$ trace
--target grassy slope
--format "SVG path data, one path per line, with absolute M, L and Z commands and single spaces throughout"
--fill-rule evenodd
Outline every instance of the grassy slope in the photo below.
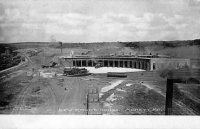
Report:
M 133 54 L 150 54 L 148 53 L 157 54 L 155 53 L 170 55 L 168 56 L 187 58 L 198 58 L 200 54 L 200 40 L 187 40 L 183 41 L 154 41 L 134 42 L 115 42 L 87 43 L 63 43 L 63 49 L 73 49 L 77 48 L 82 49 L 89 50 L 93 51 L 93 54 L 98 55 L 107 54 L 111 54 L 115 53 L 120 54 L 124 53 L 127 54 L 131 52 Z M 47 42 L 22 42 L 22 43 L 2 44 L 0 44 L 0 53 L 4 52 L 6 46 L 7 46 L 13 49 L 21 49 L 32 48 L 47 47 L 53 49 L 59 49 L 60 47 L 59 43 Z

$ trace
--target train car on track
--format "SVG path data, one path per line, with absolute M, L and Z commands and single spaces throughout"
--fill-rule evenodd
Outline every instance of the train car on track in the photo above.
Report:
M 86 76 L 92 74 L 90 73 L 89 73 L 87 69 L 83 68 L 65 68 L 64 70 L 64 74 L 62 75 L 70 77 L 82 76 Z

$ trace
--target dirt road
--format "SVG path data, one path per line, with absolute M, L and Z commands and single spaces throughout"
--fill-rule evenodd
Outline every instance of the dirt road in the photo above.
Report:
M 87 114 L 86 107 L 86 97 L 88 84 L 80 78 L 76 77 L 72 78 L 68 77 L 62 77 L 63 81 L 61 86 L 59 83 L 59 79 L 55 78 L 42 79 L 31 82 L 26 86 L 23 89 L 18 96 L 16 102 L 16 104 L 11 114 L 79 114 L 79 115 L 83 114 Z M 37 99 L 42 101 L 42 102 L 34 100 L 37 96 Z M 36 88 L 39 88 L 36 93 Z
M 65 78 L 64 85 L 63 85 L 66 90 L 64 91 L 65 93 L 62 100 L 61 105 L 60 103 L 58 114 L 87 114 L 86 109 L 86 101 L 87 87 L 88 87 L 87 83 L 86 83 L 79 78 L 77 77 L 73 78 Z
M 97 87 L 99 91 L 104 87 L 112 85 L 111 82 L 120 80 L 117 78 L 109 78 L 105 75 L 92 75 L 84 77 L 71 77 L 61 76 L 60 72 L 61 69 L 56 68 L 40 69 L 41 65 L 37 62 L 42 62 L 38 57 L 33 57 L 31 62 L 27 66 L 16 73 L 21 73 L 12 76 L 6 79 L 4 83 L 2 83 L 1 90 L 5 94 L 2 98 L 3 101 L 5 101 L 2 105 L 2 110 L 4 110 L 5 104 L 12 107 L 9 110 L 12 108 L 11 114 L 70 114 L 87 115 L 87 102 L 86 98 L 87 94 L 89 88 L 93 87 Z M 161 79 L 155 74 L 151 72 L 147 72 L 146 74 L 132 73 L 128 73 L 128 78 L 124 80 L 124 84 L 117 84 L 117 88 L 114 88 L 105 94 L 105 100 L 101 101 L 101 103 L 106 102 L 106 97 L 109 97 L 114 92 L 116 99 L 118 95 L 119 102 L 115 101 L 111 102 L 116 104 L 114 108 L 118 107 L 121 108 L 119 104 L 124 104 L 125 102 L 123 98 L 127 96 L 128 91 L 130 91 L 131 87 L 125 85 L 131 82 L 133 95 L 136 92 L 141 93 L 135 97 L 140 97 L 134 101 L 134 103 L 138 102 L 138 106 L 142 104 L 141 100 L 147 103 L 149 103 L 146 98 L 142 97 L 149 95 L 151 97 L 157 95 L 157 98 L 164 98 L 158 102 L 163 102 L 162 106 L 164 105 L 165 89 L 165 82 Z M 188 108 L 180 103 L 175 102 L 177 106 L 183 108 L 187 110 L 181 111 L 185 114 L 194 114 Z M 152 99 L 151 105 L 156 106 L 158 105 L 154 99 Z M 59 75 L 56 76 L 52 74 L 52 77 L 50 74 L 56 71 Z M 48 76 L 42 76 L 41 71 Z M 128 98 L 133 101 L 134 96 Z M 11 100 L 9 102 L 4 100 L 9 99 Z M 135 84 L 135 80 L 139 85 Z M 102 108 L 109 107 L 110 106 L 105 106 Z M 151 92 L 145 92 L 147 91 L 153 91 Z M 144 93 L 140 96 L 138 96 L 142 93 Z M 18 90 L 20 92 L 15 92 Z M 120 99 L 120 94 L 122 97 Z M 103 104 L 106 105 L 106 103 Z
M 13 94 L 14 98 L 11 100 L 9 105 L 12 105 L 12 109 L 11 107 L 8 112 L 12 114 L 87 114 L 86 107 L 86 93 L 88 85 L 84 80 L 81 80 L 81 77 L 71 77 L 73 78 L 63 76 L 50 78 L 39 77 L 39 73 L 41 65 L 41 61 L 40 58 L 42 58 L 41 54 L 37 55 L 39 56 L 33 56 L 35 57 L 28 58 L 28 65 L 22 69 L 20 69 L 24 74 L 20 76 L 18 75 L 15 76 L 15 81 L 18 80 L 17 85 L 15 85 L 12 83 L 5 84 L 4 88 L 10 87 L 14 87 L 20 91 L 14 95 L 13 91 L 12 93 L 6 93 L 6 95 Z M 26 80 L 27 76 L 32 76 L 32 80 Z M 8 78 L 6 78 L 8 82 L 12 81 L 11 78 L 6 77 Z M 25 73 L 30 73 L 33 75 L 29 75 Z M 34 71 L 32 71 L 33 69 L 34 67 Z M 7 92 L 5 88 L 5 92 Z M 59 81 L 62 80 L 64 81 Z M 20 82 L 22 81 L 23 83 Z

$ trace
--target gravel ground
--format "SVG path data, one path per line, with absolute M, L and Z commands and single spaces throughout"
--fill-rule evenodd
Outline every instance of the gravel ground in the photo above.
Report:
M 0 101 L 0 113 L 3 114 L 76 114 L 87 115 L 87 105 L 86 96 L 89 88 L 93 87 L 97 87 L 99 93 L 100 99 L 100 103 L 93 106 L 101 110 L 102 114 L 119 115 L 164 115 L 165 98 L 165 94 L 166 80 L 159 77 L 156 73 L 150 72 L 138 72 L 128 73 L 128 78 L 109 78 L 104 74 L 96 74 L 88 76 L 80 77 L 71 77 L 59 76 L 55 77 L 52 73 L 52 76 L 47 76 L 39 77 L 39 71 L 41 71 L 40 67 L 37 63 L 41 57 L 32 57 L 32 63 L 24 69 L 22 73 L 17 76 L 9 76 L 5 82 L 1 82 L 0 93 L 1 94 Z M 187 115 L 193 113 L 190 108 L 178 101 L 173 101 L 173 115 Z M 43 69 L 42 71 L 51 72 L 51 71 L 61 73 L 63 69 L 54 68 L 49 69 Z M 35 68 L 35 71 L 32 73 L 30 69 Z M 33 75 L 32 77 L 30 73 Z

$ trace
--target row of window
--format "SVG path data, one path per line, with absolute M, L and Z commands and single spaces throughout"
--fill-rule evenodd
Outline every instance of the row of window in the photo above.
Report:
M 153 70 L 160 69 L 161 68 L 172 67 L 176 69 L 181 68 L 185 66 L 188 66 L 188 62 L 167 62 L 165 63 L 153 63 Z
M 101 61 L 100 59 L 100 61 L 84 60 L 80 61 L 82 60 L 75 60 L 77 61 L 73 61 L 73 66 L 84 67 L 88 66 L 91 67 L 95 66 L 99 63 L 103 64 L 102 65 L 102 66 L 107 67 L 127 67 L 132 68 L 147 69 L 149 66 L 149 62 L 139 61 L 138 62 L 134 61 L 116 61 L 118 60 L 111 61 L 107 61 L 109 60 Z

